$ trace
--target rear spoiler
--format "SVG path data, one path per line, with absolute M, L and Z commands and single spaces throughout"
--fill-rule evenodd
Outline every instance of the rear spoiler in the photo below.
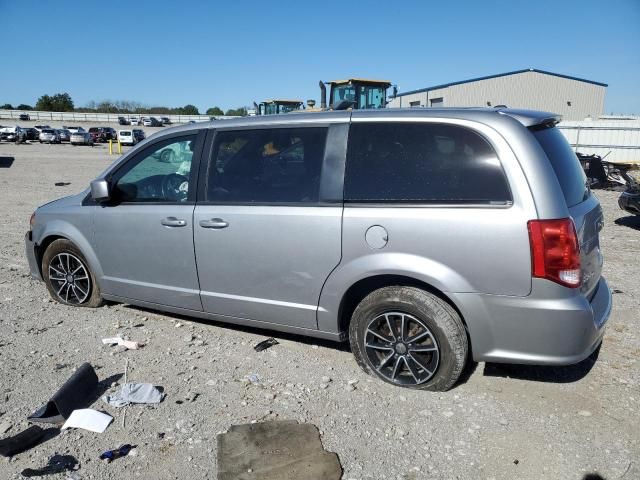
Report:
M 548 112 L 535 111 L 531 110 L 524 110 L 504 108 L 505 109 L 497 109 L 497 113 L 510 116 L 520 122 L 524 126 L 533 130 L 538 130 L 555 127 L 562 119 L 561 115 Z

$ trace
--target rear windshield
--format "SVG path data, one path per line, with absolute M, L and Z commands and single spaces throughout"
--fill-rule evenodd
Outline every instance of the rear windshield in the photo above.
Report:
M 536 138 L 548 157 L 557 177 L 563 192 L 568 208 L 580 203 L 588 197 L 589 191 L 587 187 L 586 176 L 576 155 L 565 138 L 557 128 L 547 128 L 540 130 L 534 130 L 533 133 Z

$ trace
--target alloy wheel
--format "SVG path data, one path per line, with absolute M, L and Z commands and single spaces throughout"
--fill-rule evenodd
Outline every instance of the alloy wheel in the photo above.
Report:
M 438 367 L 440 356 L 439 348 L 434 335 L 423 321 L 412 315 L 406 313 L 393 311 L 381 314 L 370 321 L 367 327 L 365 337 L 365 348 L 366 354 L 371 364 L 378 374 L 392 383 L 409 386 L 423 384 L 433 377 Z
M 48 270 L 49 278 L 58 298 L 66 303 L 77 304 L 81 304 L 88 299 L 91 288 L 91 282 L 87 269 L 81 260 L 77 257 L 70 253 L 64 252 L 56 255 L 49 264 Z

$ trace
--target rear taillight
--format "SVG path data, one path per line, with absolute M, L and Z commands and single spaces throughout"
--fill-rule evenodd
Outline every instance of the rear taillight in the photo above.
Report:
M 562 285 L 572 288 L 580 287 L 581 281 L 580 258 L 580 250 L 574 223 L 570 218 L 549 220 L 529 220 L 528 225 L 532 262 L 532 277 L 548 279 Z

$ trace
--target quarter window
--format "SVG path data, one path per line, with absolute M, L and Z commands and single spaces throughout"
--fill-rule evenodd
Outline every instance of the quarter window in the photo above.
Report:
M 397 122 L 393 123 L 354 123 L 350 129 L 345 179 L 345 201 L 358 202 L 378 202 L 382 201 L 457 204 L 484 204 L 495 203 L 504 204 L 511 201 L 510 190 L 496 152 L 482 136 L 466 128 L 453 125 Z
M 206 200 L 218 203 L 313 203 L 318 201 L 321 170 L 327 132 L 326 128 L 280 128 L 269 129 L 217 132 L 207 178 Z
M 146 149 L 128 162 L 118 174 L 120 175 L 113 188 L 115 198 L 120 202 L 183 202 L 187 201 L 191 178 L 191 168 L 196 136 L 191 135 L 161 142 Z

